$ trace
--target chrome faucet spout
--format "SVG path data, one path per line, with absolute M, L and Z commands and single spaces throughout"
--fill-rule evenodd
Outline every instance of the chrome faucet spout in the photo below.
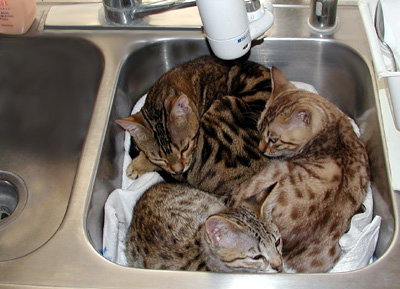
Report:
M 110 22 L 116 24 L 120 24 L 125 25 L 133 23 L 137 19 L 150 15 L 164 12 L 170 10 L 196 6 L 196 0 L 163 0 L 152 2 L 147 2 L 143 3 L 142 0 L 103 0 L 104 7 L 106 19 Z
M 143 17 L 145 16 L 164 12 L 169 10 L 178 9 L 189 7 L 196 6 L 196 1 L 194 0 L 160 0 L 162 1 L 151 2 L 144 4 L 140 4 L 136 10 L 135 13 L 136 17 Z
M 337 25 L 337 21 L 336 17 L 338 0 L 311 0 L 311 10 L 309 20 L 309 24 L 312 29 L 321 32 L 329 33 L 334 31 Z

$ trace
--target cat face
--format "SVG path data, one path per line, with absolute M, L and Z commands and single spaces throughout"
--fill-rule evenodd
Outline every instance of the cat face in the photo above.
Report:
M 278 116 L 275 118 L 263 128 L 262 135 L 259 145 L 259 149 L 264 152 L 265 155 L 271 157 L 278 157 L 282 156 L 286 157 L 296 155 L 305 145 L 309 140 L 311 135 L 311 130 L 309 126 L 309 120 L 311 115 L 310 111 L 303 109 L 296 109 L 287 116 Z
M 164 110 L 157 115 L 151 117 L 142 110 L 138 113 L 124 119 L 118 120 L 116 122 L 131 134 L 139 148 L 153 164 L 172 174 L 180 174 L 186 171 L 190 166 L 192 159 L 192 154 L 197 142 L 197 135 L 199 128 L 199 120 L 195 107 L 185 94 L 180 96 L 167 99 L 164 104 Z
M 302 148 L 312 139 L 315 134 L 316 122 L 315 112 L 309 103 L 304 103 L 302 100 L 307 98 L 311 93 L 297 89 L 294 85 L 289 82 L 280 70 L 272 67 L 273 92 L 264 109 L 258 122 L 258 128 L 261 133 L 262 137 L 259 144 L 259 148 L 266 156 L 273 157 L 287 157 L 295 155 L 301 152 Z
M 272 227 L 266 228 L 260 223 L 258 227 L 253 225 L 257 230 L 249 230 L 247 226 L 242 226 L 235 222 L 224 217 L 216 215 L 208 218 L 206 222 L 206 240 L 209 244 L 211 250 L 219 259 L 226 268 L 222 271 L 231 272 L 270 273 L 276 273 L 282 271 L 282 244 L 279 232 L 274 223 L 269 223 Z

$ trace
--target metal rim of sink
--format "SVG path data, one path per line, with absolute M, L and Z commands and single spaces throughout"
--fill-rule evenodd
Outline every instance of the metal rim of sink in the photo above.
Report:
M 243 284 L 261 287 L 276 288 L 351 288 L 392 288 L 398 280 L 398 266 L 390 266 L 399 261 L 398 220 L 398 209 L 400 202 L 400 197 L 388 187 L 388 193 L 382 203 L 390 205 L 386 210 L 393 225 L 384 228 L 394 237 L 389 240 L 381 258 L 365 268 L 354 272 L 330 274 L 274 274 L 269 276 L 220 274 L 216 273 L 158 271 L 136 269 L 120 266 L 103 258 L 90 241 L 90 236 L 86 230 L 88 225 L 85 218 L 92 213 L 90 210 L 94 179 L 101 161 L 99 156 L 103 146 L 104 131 L 108 128 L 109 105 L 113 102 L 115 88 L 114 84 L 123 62 L 127 58 L 127 54 L 135 51 L 147 41 L 154 43 L 156 39 L 168 39 L 173 37 L 199 39 L 201 33 L 161 31 L 126 31 L 117 29 L 113 31 L 72 31 L 60 29 L 55 31 L 32 31 L 32 35 L 69 36 L 76 36 L 88 39 L 98 46 L 105 53 L 106 67 L 100 87 L 96 106 L 79 171 L 75 178 L 73 190 L 67 213 L 59 230 L 45 245 L 33 253 L 18 259 L 0 263 L 0 288 L 15 286 L 23 288 L 40 287 L 87 288 L 186 288 L 242 288 Z M 295 8 L 291 7 L 277 7 L 276 12 L 281 13 L 276 26 L 271 35 L 277 37 L 286 39 L 303 37 L 309 39 L 318 39 L 316 35 L 309 35 L 304 17 L 308 12 L 308 7 Z M 351 31 L 361 31 L 357 21 L 347 9 L 339 9 L 341 24 L 333 39 L 346 44 L 350 42 L 352 47 L 367 59 L 368 68 L 372 68 L 369 50 L 364 49 L 366 41 L 363 33 L 354 33 L 350 41 L 345 34 L 341 34 L 341 28 L 351 23 Z M 283 24 L 288 18 L 282 17 L 282 11 L 289 11 L 290 21 Z M 381 127 L 381 115 L 378 114 L 377 126 Z M 385 152 L 381 159 L 386 164 L 387 156 Z M 301 9 L 307 13 L 293 14 Z M 374 91 L 376 83 L 372 81 Z M 383 172 L 387 168 L 383 163 Z M 283 25 L 288 28 L 280 30 Z M 292 27 L 295 23 L 298 30 Z M 268 56 L 260 55 L 263 59 Z M 83 270 L 86 274 L 79 274 Z M 377 140 L 384 139 L 378 136 Z M 303 25 L 297 25 L 302 21 Z
M 14 221 L 22 212 L 26 204 L 28 196 L 28 192 L 25 183 L 22 178 L 15 174 L 11 172 L 5 171 L 0 170 L 0 229 L 4 228 Z

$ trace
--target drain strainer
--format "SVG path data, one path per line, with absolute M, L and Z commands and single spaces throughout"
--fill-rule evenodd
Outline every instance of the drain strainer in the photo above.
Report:
M 1 206 L 0 209 L 0 221 L 8 217 L 13 213 L 11 212 L 10 211 L 7 207 L 6 207 Z
M 22 210 L 25 205 L 27 197 L 27 191 L 24 183 L 22 179 L 18 176 L 10 172 L 0 170 L 0 226 L 10 222 L 17 217 Z

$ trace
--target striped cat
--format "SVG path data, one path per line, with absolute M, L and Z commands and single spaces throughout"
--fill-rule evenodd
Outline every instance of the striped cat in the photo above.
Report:
M 221 125 L 231 126 L 228 124 L 219 123 L 217 117 L 213 121 L 210 108 L 214 109 L 215 113 L 219 113 L 213 105 L 216 100 L 220 100 L 226 96 L 231 95 L 240 100 L 246 107 L 247 118 L 240 117 L 247 123 L 237 123 L 243 128 L 256 131 L 256 120 L 263 109 L 271 91 L 270 73 L 268 69 L 258 64 L 248 61 L 223 61 L 211 56 L 205 56 L 186 63 L 173 69 L 165 74 L 153 85 L 148 94 L 145 103 L 140 112 L 123 119 L 115 121 L 125 129 L 129 131 L 141 153 L 132 161 L 127 170 L 128 176 L 134 179 L 146 172 L 155 171 L 162 169 L 179 179 L 186 178 L 181 175 L 188 171 L 193 164 L 193 156 L 197 146 L 198 140 L 203 141 L 204 134 L 199 139 L 200 129 L 208 129 L 210 134 L 213 125 L 217 128 Z M 225 146 L 236 141 L 238 132 L 231 128 L 232 135 L 223 135 Z M 231 149 L 228 147 L 223 154 L 216 155 L 225 158 L 229 163 Z M 255 150 L 251 149 L 256 158 L 260 158 L 261 154 Z M 246 162 L 247 157 L 244 153 L 240 157 Z M 205 119 L 204 114 L 208 112 L 209 117 Z M 205 154 L 201 159 L 205 161 Z M 234 111 L 232 116 L 237 116 Z
M 281 232 L 284 245 L 283 254 L 285 267 L 296 272 L 326 272 L 337 262 L 341 254 L 339 239 L 349 228 L 350 220 L 361 208 L 369 182 L 369 165 L 367 153 L 363 144 L 357 137 L 347 116 L 322 96 L 298 89 L 291 84 L 279 69 L 272 68 L 273 91 L 259 120 L 258 127 L 263 135 L 258 148 L 271 159 L 264 169 L 233 191 L 233 204 L 239 204 L 245 199 L 267 189 L 271 191 L 264 204 L 264 213 L 270 214 Z
M 218 199 L 212 195 L 185 185 L 166 183 L 159 183 L 144 193 L 134 208 L 133 218 L 126 237 L 126 255 L 130 266 L 138 268 L 178 270 L 227 272 L 274 273 L 282 270 L 282 244 L 279 232 L 268 216 L 264 216 L 260 211 L 262 202 L 257 204 L 252 197 L 236 209 L 229 209 Z M 264 200 L 265 193 L 261 192 L 260 199 Z M 258 217 L 252 210 L 259 212 Z
M 196 150 L 192 153 L 192 164 L 188 170 L 183 174 L 181 179 L 195 187 L 208 192 L 218 195 L 224 201 L 229 202 L 233 191 L 243 182 L 257 173 L 265 167 L 269 160 L 258 148 L 258 143 L 260 139 L 260 135 L 253 123 L 255 120 L 251 109 L 239 98 L 230 96 L 226 96 L 214 102 L 210 109 L 203 115 L 199 131 L 199 136 Z

